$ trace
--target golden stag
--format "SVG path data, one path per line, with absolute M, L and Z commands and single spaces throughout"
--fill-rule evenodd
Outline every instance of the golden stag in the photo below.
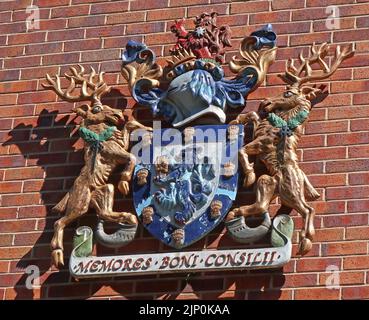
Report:
M 42 84 L 46 88 L 51 89 L 64 100 L 71 102 L 89 101 L 90 103 L 73 108 L 73 112 L 83 118 L 79 131 L 85 142 L 84 157 L 85 164 L 70 190 L 52 210 L 59 213 L 65 213 L 63 217 L 56 221 L 54 227 L 54 235 L 51 243 L 52 255 L 52 263 L 57 267 L 64 264 L 63 251 L 63 240 L 64 228 L 87 212 L 90 207 L 94 209 L 99 218 L 113 222 L 137 225 L 137 217 L 131 213 L 125 212 L 113 212 L 114 185 L 106 182 L 118 165 L 127 165 L 121 175 L 118 188 L 122 194 L 127 195 L 129 191 L 129 184 L 135 164 L 135 156 L 128 152 L 130 133 L 136 129 L 152 130 L 133 120 L 125 123 L 122 110 L 112 108 L 101 103 L 101 97 L 112 89 L 104 81 L 102 72 L 97 74 L 92 67 L 89 74 L 84 74 L 84 68 L 80 65 L 80 70 L 70 67 L 72 74 L 64 74 L 70 82 L 69 87 L 63 91 L 60 78 L 57 74 L 55 80 L 48 75 L 46 77 L 48 84 Z M 78 95 L 72 95 L 76 89 L 80 89 Z M 116 126 L 123 125 L 123 130 L 118 130 Z
M 231 124 L 246 124 L 252 122 L 254 127 L 253 140 L 242 148 L 239 153 L 239 159 L 245 176 L 244 181 L 244 188 L 253 185 L 256 179 L 253 166 L 249 161 L 249 156 L 256 155 L 265 165 L 269 173 L 259 177 L 256 184 L 256 200 L 254 204 L 233 209 L 227 216 L 227 221 L 241 216 L 260 215 L 267 212 L 271 201 L 279 196 L 282 205 L 296 210 L 303 218 L 304 223 L 300 233 L 299 246 L 299 254 L 304 255 L 311 249 L 315 231 L 313 221 L 315 213 L 314 209 L 305 200 L 316 200 L 320 195 L 311 184 L 303 171 L 299 168 L 296 150 L 310 111 L 312 107 L 310 101 L 323 91 L 323 87 L 309 86 L 305 84 L 318 80 L 322 80 L 331 76 L 345 59 L 353 56 L 354 52 L 350 46 L 342 49 L 338 45 L 335 52 L 335 59 L 330 68 L 323 59 L 328 55 L 329 46 L 324 43 L 317 48 L 313 45 L 310 49 L 311 53 L 308 58 L 304 58 L 301 52 L 299 58 L 300 66 L 295 68 L 293 58 L 288 61 L 285 73 L 280 76 L 287 85 L 286 89 L 281 95 L 262 101 L 259 107 L 259 113 L 251 112 L 239 115 Z M 320 66 L 319 70 L 312 70 L 313 63 Z M 268 115 L 264 118 L 260 116 L 263 112 Z

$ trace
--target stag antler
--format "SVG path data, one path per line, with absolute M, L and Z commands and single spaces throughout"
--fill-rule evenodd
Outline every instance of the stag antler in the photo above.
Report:
M 313 81 L 325 79 L 331 76 L 337 69 L 342 62 L 346 59 L 352 56 L 354 52 L 352 45 L 345 47 L 341 50 L 341 48 L 338 44 L 335 51 L 335 59 L 332 63 L 330 68 L 324 60 L 328 53 L 329 47 L 327 43 L 323 43 L 317 48 L 313 45 L 310 49 L 310 55 L 308 58 L 304 58 L 301 51 L 299 57 L 300 65 L 297 69 L 294 65 L 294 59 L 289 59 L 286 68 L 285 74 L 279 76 L 287 83 L 295 87 L 301 87 L 302 84 Z M 311 66 L 316 63 L 320 65 L 321 70 L 314 73 Z
M 97 74 L 93 67 L 91 67 L 91 72 L 88 74 L 84 74 L 85 70 L 84 67 L 78 64 L 80 69 L 78 72 L 76 68 L 72 67 L 70 69 L 72 73 L 71 75 L 65 73 L 65 77 L 70 81 L 69 87 L 63 91 L 61 87 L 60 75 L 55 75 L 55 80 L 47 73 L 46 78 L 48 84 L 41 84 L 45 88 L 52 89 L 56 94 L 65 100 L 72 102 L 84 101 L 89 100 L 93 102 L 99 102 L 102 96 L 110 91 L 111 87 L 108 86 L 103 79 L 104 71 Z M 72 93 L 78 86 L 79 84 L 81 89 L 79 95 L 73 96 Z

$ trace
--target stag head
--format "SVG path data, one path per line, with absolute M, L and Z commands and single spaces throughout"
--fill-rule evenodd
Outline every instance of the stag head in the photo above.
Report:
M 103 78 L 103 72 L 97 73 L 91 66 L 91 73 L 86 74 L 83 66 L 79 65 L 79 71 L 73 67 L 70 68 L 71 74 L 65 73 L 65 77 L 69 80 L 70 84 L 64 91 L 61 87 L 61 80 L 59 75 L 55 75 L 55 81 L 50 75 L 46 75 L 47 84 L 42 84 L 43 87 L 54 91 L 60 98 L 69 102 L 76 102 L 89 101 L 91 104 L 84 104 L 71 109 L 74 112 L 85 120 L 85 125 L 92 124 L 107 123 L 117 125 L 123 121 L 123 114 L 121 110 L 112 108 L 101 103 L 102 96 L 110 92 L 111 88 L 106 83 Z M 75 95 L 73 94 L 76 90 L 80 92 Z
M 310 51 L 310 55 L 308 58 L 304 58 L 301 51 L 299 58 L 300 65 L 296 68 L 294 64 L 294 59 L 289 59 L 287 64 L 285 73 L 278 76 L 287 84 L 286 89 L 282 94 L 272 98 L 264 100 L 260 105 L 259 110 L 263 110 L 267 112 L 287 111 L 303 105 L 307 107 L 310 111 L 311 107 L 311 101 L 324 90 L 325 86 L 318 87 L 315 85 L 311 85 L 312 82 L 325 79 L 331 76 L 338 68 L 343 61 L 349 57 L 353 56 L 354 52 L 352 45 L 341 49 L 341 46 L 336 46 L 335 55 L 330 67 L 327 64 L 324 59 L 328 54 L 329 47 L 326 42 L 317 47 L 311 46 Z M 321 68 L 318 70 L 312 70 L 312 64 L 318 64 Z

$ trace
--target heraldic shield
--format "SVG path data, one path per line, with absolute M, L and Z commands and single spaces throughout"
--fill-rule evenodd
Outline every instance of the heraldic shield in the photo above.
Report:
M 182 248 L 190 245 L 203 237 L 222 221 L 231 207 L 237 193 L 238 177 L 237 163 L 239 149 L 242 145 L 244 134 L 242 125 L 204 125 L 200 126 L 189 127 L 181 131 L 172 128 L 154 130 L 150 138 L 152 143 L 144 143 L 141 151 L 142 161 L 135 167 L 133 183 L 133 194 L 135 210 L 145 227 L 152 235 L 166 244 L 175 248 Z M 146 163 L 145 159 L 150 159 L 150 163 Z

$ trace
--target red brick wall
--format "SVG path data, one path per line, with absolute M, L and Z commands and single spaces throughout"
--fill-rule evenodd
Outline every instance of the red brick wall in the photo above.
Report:
M 189 298 L 292 299 L 330 299 L 369 298 L 368 212 L 369 208 L 369 128 L 369 0 L 285 0 L 263 1 L 175 0 L 114 1 L 100 0 L 20 0 L 0 3 L 0 299 L 49 298 L 168 298 L 185 299 Z M 72 105 L 58 100 L 53 92 L 43 90 L 41 84 L 46 73 L 63 73 L 69 66 L 79 63 L 105 71 L 107 81 L 117 89 L 106 99 L 111 105 L 126 109 L 127 116 L 132 113 L 142 121 L 150 119 L 150 113 L 138 107 L 132 111 L 134 104 L 119 72 L 121 50 L 129 39 L 144 41 L 160 56 L 166 55 L 175 38 L 168 30 L 172 19 L 183 17 L 191 18 L 205 10 L 218 11 L 220 22 L 229 24 L 233 31 L 233 47 L 227 58 L 237 52 L 239 40 L 260 26 L 270 22 L 278 34 L 278 56 L 267 77 L 267 84 L 249 96 L 248 110 L 255 109 L 260 100 L 281 91 L 283 87 L 276 74 L 284 70 L 285 60 L 315 42 L 345 43 L 355 40 L 356 56 L 343 64 L 328 83 L 330 95 L 313 109 L 310 122 L 300 146 L 302 167 L 323 196 L 313 204 L 317 211 L 315 223 L 317 233 L 313 248 L 306 258 L 294 258 L 282 270 L 249 272 L 236 271 L 192 274 L 187 283 L 185 274 L 143 276 L 74 281 L 66 268 L 58 272 L 49 268 L 50 243 L 53 222 L 58 218 L 48 210 L 67 192 L 82 165 L 81 142 L 76 138 L 75 127 L 78 121 L 70 112 Z M 138 237 L 133 243 L 117 252 L 152 252 L 167 250 L 159 241 L 153 239 L 140 227 Z M 238 247 L 224 233 L 223 227 L 219 227 L 211 234 L 191 248 Z M 26 7 L 31 4 L 39 6 L 41 19 L 40 30 L 26 31 Z M 26 290 L 24 269 L 29 265 L 37 265 L 40 269 L 40 289 Z M 326 4 L 337 5 L 341 16 L 340 29 L 328 30 L 325 24 Z M 339 267 L 340 288 L 332 290 L 325 287 L 326 269 L 330 264 Z M 70 244 L 76 223 L 66 230 L 66 253 L 70 253 Z M 117 206 L 132 210 L 131 200 L 117 197 Z M 252 192 L 241 192 L 239 198 L 252 200 Z M 89 216 L 78 224 L 95 223 L 94 215 Z M 292 212 L 298 229 L 302 220 Z M 113 253 L 99 247 L 99 254 Z

